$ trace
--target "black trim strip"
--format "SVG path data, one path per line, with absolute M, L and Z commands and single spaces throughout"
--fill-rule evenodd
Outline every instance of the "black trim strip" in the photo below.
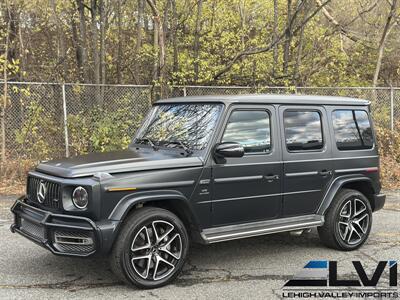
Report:
M 252 196 L 240 197 L 228 198 L 212 200 L 210 202 L 216 203 L 214 202 L 220 202 L 236 200 L 252 199 L 259 198 L 269 197 L 282 195 L 279 193 L 275 193 L 277 194 L 270 194 L 260 195 Z
M 134 186 L 134 187 L 136 190 L 143 189 L 152 189 L 163 188 L 182 187 L 187 186 L 191 186 L 196 182 L 193 180 L 189 180 L 191 181 L 185 181 L 167 182 L 155 183 L 139 184 Z M 106 190 L 118 189 L 120 187 L 114 186 L 116 187 L 110 187 L 112 186 L 108 187 L 107 186 Z
M 322 190 L 308 190 L 304 191 L 299 191 L 283 193 L 267 194 L 251 196 L 240 197 L 228 198 L 219 199 L 203 201 L 197 202 L 197 204 L 213 203 L 220 202 L 229 201 L 240 200 L 251 199 L 269 197 L 276 196 L 283 195 L 281 196 L 288 195 L 299 194 L 304 193 L 308 193 L 319 192 Z
M 254 176 L 250 176 L 236 177 L 232 177 L 220 178 L 214 179 L 214 182 L 219 183 L 223 183 L 236 182 L 241 181 L 239 182 L 248 181 L 259 180 L 263 179 L 263 175 L 258 175 Z
M 290 173 L 286 173 L 285 176 L 288 177 L 298 177 L 309 176 L 318 175 L 318 171 L 312 171 L 308 172 L 302 172 Z

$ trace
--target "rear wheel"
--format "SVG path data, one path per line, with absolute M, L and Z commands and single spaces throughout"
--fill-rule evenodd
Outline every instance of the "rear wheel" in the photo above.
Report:
M 140 209 L 132 214 L 126 222 L 113 248 L 111 259 L 111 268 L 120 278 L 129 283 L 141 288 L 156 288 L 167 284 L 174 280 L 178 275 L 183 267 L 187 254 L 189 246 L 189 241 L 187 232 L 183 224 L 177 216 L 170 212 L 161 208 L 149 207 L 145 207 Z
M 372 212 L 370 204 L 367 198 L 361 193 L 355 190 L 347 189 L 342 189 L 335 197 L 325 217 L 325 224 L 317 229 L 321 240 L 328 247 L 340 250 L 350 251 L 358 248 L 364 244 L 368 237 L 371 229 L 372 219 Z

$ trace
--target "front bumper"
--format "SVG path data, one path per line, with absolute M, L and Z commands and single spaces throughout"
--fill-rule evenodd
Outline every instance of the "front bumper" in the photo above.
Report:
M 84 217 L 60 214 L 56 214 L 33 206 L 25 203 L 24 198 L 19 198 L 10 209 L 14 215 L 14 224 L 11 225 L 11 231 L 18 233 L 30 240 L 58 255 L 85 257 L 90 256 L 102 249 L 103 240 L 102 235 L 102 228 L 90 219 Z M 106 226 L 108 231 L 114 231 L 115 226 Z

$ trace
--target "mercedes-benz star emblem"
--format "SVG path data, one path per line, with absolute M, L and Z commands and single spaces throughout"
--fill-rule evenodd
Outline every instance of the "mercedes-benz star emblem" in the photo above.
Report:
M 39 203 L 43 203 L 44 202 L 47 190 L 45 183 L 42 181 L 41 180 L 38 186 L 37 193 L 37 199 Z

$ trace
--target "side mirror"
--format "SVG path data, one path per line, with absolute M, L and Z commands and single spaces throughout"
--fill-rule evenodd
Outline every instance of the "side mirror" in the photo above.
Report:
M 221 143 L 216 145 L 214 152 L 216 158 L 235 157 L 240 158 L 238 157 L 243 157 L 245 152 L 243 146 L 238 143 L 230 142 L 224 142 L 226 143 Z

